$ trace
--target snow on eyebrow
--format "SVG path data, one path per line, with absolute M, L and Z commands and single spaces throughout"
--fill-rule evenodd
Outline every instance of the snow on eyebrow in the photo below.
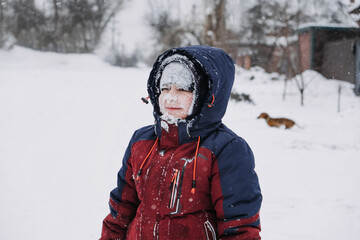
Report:
M 186 62 L 190 64 L 192 64 L 192 63 L 189 59 L 189 58 L 183 55 L 178 54 L 174 54 L 172 55 L 165 58 L 166 59 L 161 58 L 159 61 L 161 62 L 159 67 L 157 68 L 162 68 L 168 64 L 174 62 L 182 63 Z M 163 71 L 158 71 L 156 74 L 155 78 L 156 80 L 156 84 L 160 83 L 158 82 L 161 76 L 162 72 Z
M 160 89 L 167 87 L 172 84 L 178 85 L 177 86 L 177 87 L 182 89 L 187 90 L 191 89 L 191 86 L 194 82 L 194 75 L 188 67 L 184 64 L 177 62 L 171 62 L 164 68 L 160 81 Z

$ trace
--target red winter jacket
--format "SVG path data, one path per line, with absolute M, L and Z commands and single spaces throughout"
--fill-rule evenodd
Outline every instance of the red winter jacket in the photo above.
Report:
M 201 46 L 183 48 L 172 50 L 171 55 L 175 52 L 185 55 L 190 58 L 194 57 L 208 73 L 212 85 L 208 99 L 212 104 L 205 104 L 200 114 L 190 122 L 186 121 L 176 124 L 168 124 L 168 128 L 163 129 L 159 113 L 156 109 L 157 97 L 152 86 L 156 86 L 156 71 L 160 57 L 155 64 L 149 79 L 149 91 L 151 100 L 154 106 L 154 115 L 157 121 L 155 125 L 142 128 L 135 132 L 126 151 L 123 161 L 123 165 L 118 174 L 118 186 L 111 192 L 109 205 L 111 213 L 104 219 L 101 240 L 120 239 L 239 239 L 247 240 L 259 238 L 260 227 L 259 212 L 262 199 L 257 176 L 254 170 L 254 157 L 248 144 L 220 122 L 225 111 L 234 76 L 233 64 L 227 55 L 221 50 Z M 219 65 L 226 67 L 215 68 Z

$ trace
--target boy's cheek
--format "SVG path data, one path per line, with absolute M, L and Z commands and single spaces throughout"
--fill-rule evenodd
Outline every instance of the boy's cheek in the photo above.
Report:
M 164 109 L 165 111 L 164 104 L 164 100 L 161 98 L 159 98 L 159 102 L 160 112 L 164 114 L 165 113 Z
M 161 93 L 159 97 L 159 104 L 169 103 L 174 102 L 178 102 L 180 100 L 178 96 L 174 94 L 168 93 Z
M 164 114 L 167 112 L 165 108 L 165 103 L 167 100 L 167 94 L 162 93 L 159 97 L 159 103 L 160 111 L 163 115 Z

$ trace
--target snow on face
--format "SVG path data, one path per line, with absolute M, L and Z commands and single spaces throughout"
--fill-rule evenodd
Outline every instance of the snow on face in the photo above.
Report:
M 159 104 L 163 119 L 170 123 L 177 123 L 179 119 L 185 119 L 192 111 L 195 97 L 194 96 L 194 76 L 190 69 L 186 65 L 182 63 L 176 62 L 170 62 L 164 69 L 160 81 L 160 85 L 161 93 L 159 97 Z
M 162 114 L 162 118 L 170 123 L 177 122 L 177 119 L 184 119 L 191 113 L 193 105 L 193 92 L 187 91 L 182 89 L 178 89 L 175 84 L 171 84 L 170 86 L 163 88 L 159 97 L 159 102 L 160 110 Z
M 178 62 L 171 62 L 164 68 L 160 81 L 160 89 L 166 88 L 170 86 L 171 84 L 175 84 L 176 85 L 178 89 L 182 89 L 184 90 L 191 91 L 193 87 L 194 83 L 194 75 L 186 65 Z

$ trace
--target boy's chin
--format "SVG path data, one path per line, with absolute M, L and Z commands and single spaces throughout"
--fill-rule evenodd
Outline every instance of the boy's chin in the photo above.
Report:
M 161 119 L 165 121 L 170 124 L 176 124 L 181 121 L 185 119 L 179 118 L 181 117 L 174 116 L 168 113 L 164 113 L 161 117 Z

